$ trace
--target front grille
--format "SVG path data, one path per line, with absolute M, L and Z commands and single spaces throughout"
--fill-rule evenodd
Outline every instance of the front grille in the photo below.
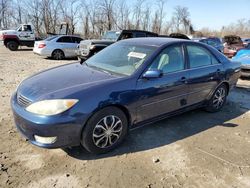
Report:
M 31 101 L 25 97 L 19 94 L 17 96 L 17 100 L 18 104 L 24 107 L 26 107 L 31 104 Z
M 88 45 L 84 44 L 80 44 L 80 48 L 83 49 L 88 49 Z

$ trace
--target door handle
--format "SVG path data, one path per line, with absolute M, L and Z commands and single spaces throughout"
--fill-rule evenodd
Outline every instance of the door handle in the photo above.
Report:
M 218 73 L 221 73 L 221 70 L 219 69 L 218 68 L 216 72 Z
M 181 77 L 180 81 L 186 83 L 187 83 L 187 78 L 185 77 Z

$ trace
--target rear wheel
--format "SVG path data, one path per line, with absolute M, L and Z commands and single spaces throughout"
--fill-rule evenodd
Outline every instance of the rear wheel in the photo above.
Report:
M 128 129 L 128 122 L 126 116 L 119 108 L 113 107 L 108 107 L 99 111 L 90 118 L 85 127 L 82 134 L 82 144 L 89 152 L 97 154 L 101 153 L 105 153 L 115 148 L 123 141 L 126 136 Z
M 18 48 L 19 44 L 15 41 L 11 41 L 7 42 L 7 48 L 12 51 L 16 51 Z
M 226 102 L 228 90 L 225 84 L 223 84 L 218 87 L 209 101 L 207 106 L 206 109 L 205 107 L 206 111 L 211 112 L 217 112 L 221 110 Z
M 60 60 L 64 59 L 65 55 L 64 57 L 64 52 L 63 51 L 58 49 L 59 50 L 54 50 L 52 54 L 52 58 L 56 60 Z

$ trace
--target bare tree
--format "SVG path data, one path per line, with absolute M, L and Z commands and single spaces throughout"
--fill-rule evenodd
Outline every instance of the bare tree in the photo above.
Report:
M 166 0 L 158 0 L 158 4 L 157 2 L 158 6 L 159 15 L 158 22 L 158 31 L 156 32 L 161 33 L 162 31 L 162 23 L 165 16 L 164 10 L 165 6 Z
M 114 23 L 114 15 L 113 17 L 114 11 L 114 4 L 116 0 L 102 0 L 104 1 L 100 2 L 101 14 L 106 20 L 105 19 L 106 23 L 106 27 L 108 30 L 112 30 Z
M 176 8 L 175 6 L 175 11 L 173 15 L 173 19 L 172 20 L 175 27 L 177 31 L 178 32 L 182 32 L 189 33 L 189 29 L 191 24 L 190 18 L 190 14 L 188 8 L 186 7 L 177 6 Z
M 8 26 L 8 22 L 7 18 L 8 14 L 7 13 L 8 9 L 10 6 L 11 1 L 5 0 L 1 0 L 0 5 L 0 16 L 1 14 L 0 21 L 0 27 L 5 28 L 9 27 Z

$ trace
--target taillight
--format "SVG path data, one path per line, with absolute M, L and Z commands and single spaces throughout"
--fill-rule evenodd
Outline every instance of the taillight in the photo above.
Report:
M 44 48 L 46 45 L 47 44 L 41 43 L 38 45 L 38 48 Z

